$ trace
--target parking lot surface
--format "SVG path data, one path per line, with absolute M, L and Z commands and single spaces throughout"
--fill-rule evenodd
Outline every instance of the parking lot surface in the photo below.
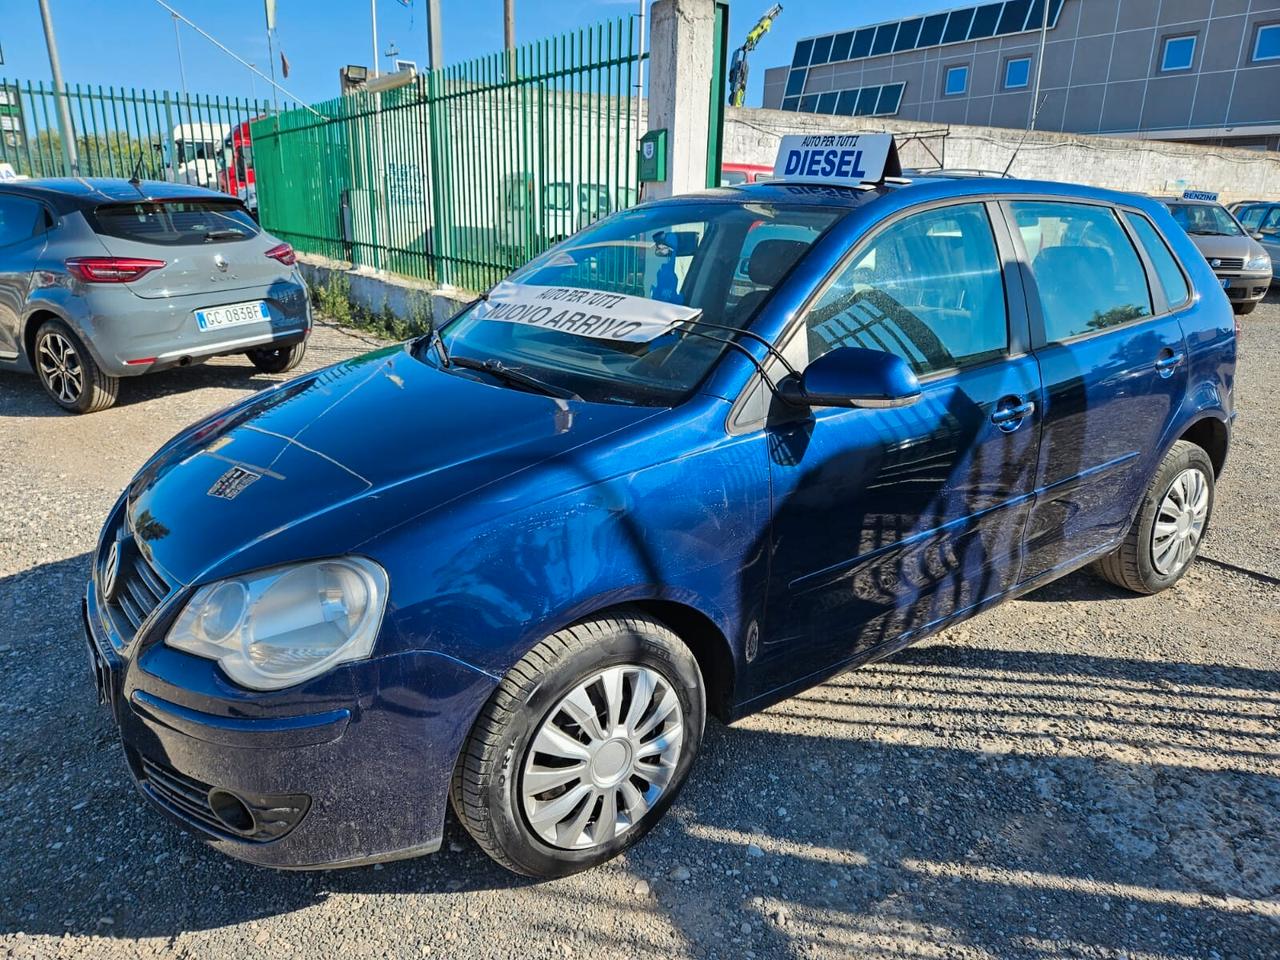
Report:
M 339 873 L 277 873 L 224 859 L 164 820 L 131 788 L 112 728 L 96 705 L 81 638 L 79 601 L 95 536 L 111 503 L 146 456 L 183 425 L 272 381 L 237 359 L 124 383 L 118 407 L 85 418 L 65 416 L 44 398 L 34 378 L 0 374 L 0 859 L 0 956 L 27 957 L 686 957 L 1280 957 L 1280 331 L 1280 296 L 1274 295 L 1244 322 L 1233 448 L 1203 556 L 1179 587 L 1158 597 L 1132 598 L 1084 571 L 946 632 L 886 662 L 846 675 L 729 728 L 712 723 L 688 787 L 663 823 L 626 857 L 589 873 L 551 883 L 522 880 L 495 867 L 452 822 L 439 855 Z M 374 341 L 320 325 L 306 360 L 308 369 L 361 352 Z

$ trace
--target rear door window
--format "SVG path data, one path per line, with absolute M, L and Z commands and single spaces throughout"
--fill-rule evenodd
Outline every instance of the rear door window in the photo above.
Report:
M 0 195 L 0 246 L 10 245 L 30 238 L 44 229 L 45 224 L 44 207 L 38 202 L 21 197 Z
M 1152 223 L 1144 216 L 1127 211 L 1124 215 L 1136 234 L 1153 265 L 1170 309 L 1175 309 L 1188 302 L 1190 291 L 1187 282 L 1174 256 Z
M 242 205 L 236 201 L 192 199 L 175 201 L 152 201 L 103 205 L 95 209 L 92 219 L 98 234 L 144 243 L 166 245 L 194 245 L 245 240 L 257 235 L 260 229 Z
M 909 216 L 883 230 L 842 271 L 806 316 L 809 362 L 837 347 L 852 346 L 884 351 L 903 357 L 918 375 L 979 364 L 1006 354 L 1008 346 L 1007 307 L 995 237 L 983 203 L 970 203 L 935 209 Z
M 1010 202 L 1009 207 L 1020 233 L 1038 292 L 1043 315 L 1045 341 L 1052 344 L 1152 315 L 1152 303 L 1144 266 L 1113 210 L 1109 207 L 1053 201 Z

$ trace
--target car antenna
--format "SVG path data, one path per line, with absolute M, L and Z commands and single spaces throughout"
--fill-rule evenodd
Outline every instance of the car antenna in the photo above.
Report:
M 136 189 L 141 193 L 141 173 L 144 159 L 144 155 L 140 149 L 131 176 L 128 181 Z
M 1047 100 L 1049 94 L 1045 94 L 1036 107 L 1032 115 L 1031 120 L 1026 130 L 1025 130 L 1002 173 L 1002 177 L 1008 177 L 1011 169 L 1022 147 L 1034 126 L 1040 112 Z

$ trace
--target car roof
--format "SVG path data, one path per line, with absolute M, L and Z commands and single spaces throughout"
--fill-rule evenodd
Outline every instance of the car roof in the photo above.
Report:
M 10 195 L 26 196 L 46 202 L 61 213 L 94 208 L 102 204 L 149 200 L 160 200 L 209 198 L 232 199 L 226 195 L 202 187 L 151 180 L 143 180 L 136 184 L 123 178 L 40 178 L 0 182 L 0 191 Z

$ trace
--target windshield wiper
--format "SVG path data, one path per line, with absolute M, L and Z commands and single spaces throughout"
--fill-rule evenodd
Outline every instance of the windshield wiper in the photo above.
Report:
M 449 365 L 490 374 L 500 380 L 560 399 L 581 401 L 581 397 L 572 391 L 537 378 L 517 368 L 509 366 L 496 359 L 491 358 L 480 360 L 465 356 L 453 356 Z
M 222 239 L 236 239 L 248 236 L 244 231 L 233 228 L 224 228 L 206 231 L 203 238 L 207 242 Z

